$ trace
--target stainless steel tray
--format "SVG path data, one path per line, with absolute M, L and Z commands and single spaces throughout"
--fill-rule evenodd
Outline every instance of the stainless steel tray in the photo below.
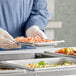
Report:
M 3 61 L 1 61 L 0 64 L 0 68 L 4 68 L 11 69 L 22 69 L 31 71 L 35 70 L 33 68 L 25 67 L 22 66 L 17 64 L 10 63 Z
M 54 52 L 44 51 L 44 54 L 43 55 L 48 56 L 52 56 L 56 57 L 54 56 L 59 57 L 65 57 L 76 58 L 76 56 L 68 55 L 56 53 Z
M 5 74 L 3 75 L 8 74 L 16 74 L 14 73 L 18 74 L 16 73 L 22 73 L 26 72 L 26 70 L 18 69 L 14 70 L 6 70 L 0 71 L 0 75 L 1 76 L 1 74 Z
M 63 61 L 73 62 L 71 63 L 76 63 L 76 59 L 70 58 L 45 58 L 43 59 L 31 59 L 25 60 L 21 60 L 7 61 L 3 61 L 5 62 L 9 64 L 9 63 L 12 64 L 18 65 L 22 64 L 26 65 L 27 64 L 34 63 L 38 63 L 39 61 L 43 61 L 50 64 L 50 65 L 55 64 L 59 64 L 65 62 Z M 72 68 L 76 68 L 76 65 L 72 65 L 70 66 L 63 66 L 55 67 L 41 68 L 28 68 L 30 69 L 28 70 L 33 69 L 32 71 L 36 71 L 45 70 L 56 70 L 70 68 L 68 69 Z
M 21 42 L 16 42 L 23 46 L 29 46 L 38 47 L 49 46 L 53 46 L 58 44 L 61 43 L 66 42 L 63 40 L 58 41 L 48 42 L 37 43 L 33 43 Z
M 0 64 L 0 74 L 4 74 L 17 73 L 24 73 L 26 70 L 21 69 L 13 67 L 8 66 L 8 67 L 5 66 Z

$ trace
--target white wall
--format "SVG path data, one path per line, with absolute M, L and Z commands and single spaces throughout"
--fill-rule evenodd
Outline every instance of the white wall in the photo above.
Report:
M 63 24 L 61 29 L 60 30 L 56 30 L 55 37 L 57 40 L 65 39 L 63 40 L 67 41 L 63 44 L 59 46 L 67 47 L 66 46 L 70 47 L 74 46 L 72 47 L 76 47 L 76 0 L 55 0 L 55 9 L 56 7 L 55 12 L 55 20 L 57 21 L 61 21 L 62 23 Z
M 52 22 L 54 21 L 55 13 L 55 0 L 47 0 L 47 6 L 49 7 L 47 7 L 50 14 L 50 20 L 47 27 L 49 29 L 46 30 L 46 34 L 49 39 L 54 39 L 55 38 L 54 35 L 55 35 L 55 31 L 56 29 L 61 28 L 62 25 L 61 22 Z
M 54 18 L 54 14 L 55 4 L 55 0 L 47 0 L 48 9 L 51 16 L 52 21 Z

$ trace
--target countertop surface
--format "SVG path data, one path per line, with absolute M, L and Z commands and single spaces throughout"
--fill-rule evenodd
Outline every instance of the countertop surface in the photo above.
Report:
M 45 51 L 53 51 L 57 50 L 61 48 L 64 48 L 62 47 L 57 48 L 59 47 L 56 48 L 52 47 L 39 47 L 35 49 L 28 49 L 16 50 L 11 50 L 7 51 L 9 50 L 5 51 L 0 51 L 0 54 L 14 54 L 17 53 L 15 54 L 24 53 L 43 53 Z M 69 47 L 72 48 L 76 49 L 76 47 Z
M 19 60 L 30 59 L 34 59 L 35 57 L 35 53 L 43 53 L 45 51 L 52 51 L 53 52 L 61 48 L 47 47 L 39 47 L 35 49 L 28 49 L 16 50 L 2 51 L 0 51 L 0 61 L 4 61 L 13 60 Z M 76 49 L 76 47 L 71 47 L 75 49 Z M 60 47 L 62 48 L 64 47 Z

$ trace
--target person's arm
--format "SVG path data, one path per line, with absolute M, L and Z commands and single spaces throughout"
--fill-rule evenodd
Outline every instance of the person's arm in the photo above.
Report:
M 29 32 L 28 30 L 32 28 L 33 32 L 34 32 L 34 28 L 32 27 L 37 26 L 35 28 L 37 27 L 37 29 L 39 29 L 42 30 L 42 32 L 45 31 L 45 28 L 48 22 L 48 19 L 49 19 L 49 15 L 47 10 L 47 3 L 46 3 L 46 0 L 34 0 L 34 4 L 33 4 L 33 7 L 29 18 L 26 25 L 26 29 L 27 29 L 26 33 L 28 37 L 28 35 L 30 36 L 29 33 L 31 33 L 32 34 L 31 31 Z M 36 29 L 35 30 L 36 30 Z M 35 32 L 36 32 L 36 31 Z M 38 32 L 38 31 L 37 32 Z

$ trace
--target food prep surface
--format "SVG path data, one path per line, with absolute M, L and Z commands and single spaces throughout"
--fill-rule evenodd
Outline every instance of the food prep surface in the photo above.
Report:
M 27 56 L 28 54 L 28 56 L 32 54 L 34 55 L 36 53 L 44 53 L 44 51 L 49 51 L 50 53 L 50 51 L 55 53 L 56 51 L 63 48 L 64 47 L 60 48 L 54 48 L 50 47 L 45 49 L 45 47 L 43 48 L 31 49 L 21 50 L 7 51 L 1 51 L 1 57 L 4 56 L 5 57 L 6 55 L 6 59 L 7 61 L 4 60 L 2 61 L 12 64 L 10 63 L 14 64 L 26 67 L 28 68 L 29 67 L 29 70 L 31 68 L 35 69 L 33 71 L 25 70 L 24 72 L 24 69 L 14 69 L 10 70 L 12 69 L 7 69 L 0 71 L 0 76 L 2 73 L 2 75 L 6 74 L 8 76 L 7 74 L 9 74 L 11 76 L 17 76 L 17 74 L 20 76 L 26 76 L 24 75 L 29 76 L 31 75 L 32 76 L 38 75 L 36 76 L 45 76 L 43 75 L 48 76 L 46 75 L 51 76 L 65 76 L 75 74 L 76 76 L 76 59 L 74 58 L 67 58 L 63 57 L 59 58 L 53 58 L 49 57 L 51 58 L 46 58 L 34 59 L 34 56 L 33 59 L 30 59 L 31 58 L 33 57 L 30 57 L 29 59 L 25 59 L 26 57 L 23 56 Z M 21 53 L 24 58 L 20 59 Z M 7 59 L 7 56 L 11 58 L 13 59 Z M 15 58 L 18 57 L 19 54 L 19 60 Z M 75 50 L 76 48 L 76 47 L 73 48 L 74 47 L 71 47 Z M 14 58 L 15 59 L 12 58 L 13 56 Z M 28 66 L 29 64 L 30 66 Z M 72 72 L 69 72 L 70 71 Z

